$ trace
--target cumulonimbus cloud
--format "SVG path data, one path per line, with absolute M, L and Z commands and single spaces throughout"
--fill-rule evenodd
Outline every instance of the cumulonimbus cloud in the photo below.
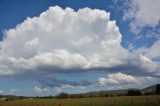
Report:
M 77 12 L 70 8 L 63 9 L 57 6 L 48 8 L 48 10 L 42 13 L 38 17 L 28 18 L 22 23 L 17 25 L 16 28 L 10 29 L 5 32 L 4 39 L 0 43 L 0 76 L 14 76 L 27 74 L 33 74 L 27 78 L 45 82 L 49 82 L 50 86 L 53 78 L 54 79 L 54 73 L 59 72 L 66 72 L 70 71 L 73 72 L 77 70 L 82 71 L 95 69 L 97 70 L 102 68 L 107 69 L 112 68 L 116 66 L 132 66 L 141 67 L 138 69 L 145 70 L 147 67 L 147 71 L 151 69 L 154 63 L 154 67 L 153 71 L 157 71 L 157 64 L 150 59 L 146 62 L 144 59 L 148 58 L 143 55 L 141 59 L 136 53 L 131 53 L 126 49 L 121 46 L 122 36 L 117 25 L 115 21 L 110 20 L 110 13 L 103 10 L 86 8 L 80 9 Z M 43 81 L 38 78 L 50 78 L 51 74 L 52 78 L 50 81 Z M 38 77 L 33 77 L 33 75 L 38 75 Z M 150 67 L 149 63 L 153 63 Z M 65 81 L 69 83 L 71 81 Z
M 1 68 L 6 68 L 5 73 L 1 72 L 1 74 L 9 74 L 9 73 L 13 74 L 20 69 L 22 73 L 22 70 L 35 70 L 41 66 L 53 67 L 54 72 L 54 67 L 65 68 L 63 69 L 72 68 L 90 68 L 94 67 L 107 66 L 119 64 L 121 59 L 125 57 L 120 55 L 128 52 L 120 45 L 122 36 L 117 26 L 115 21 L 110 21 L 110 14 L 102 10 L 94 9 L 94 10 L 87 8 L 81 9 L 76 12 L 70 8 L 63 9 L 57 6 L 54 7 L 50 7 L 46 12 L 41 13 L 39 17 L 28 18 L 22 23 L 16 26 L 16 28 L 7 30 L 5 34 L 5 37 L 1 43 L 1 60 L 5 60 L 6 62 L 1 64 Z M 9 67 L 4 67 L 7 65 Z

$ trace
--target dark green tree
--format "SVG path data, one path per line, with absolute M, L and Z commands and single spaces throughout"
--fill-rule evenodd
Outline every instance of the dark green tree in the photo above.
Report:
M 160 84 L 157 84 L 156 87 L 156 94 L 160 94 Z
M 66 93 L 61 93 L 56 96 L 56 97 L 60 99 L 64 99 L 69 97 L 70 96 Z
M 127 95 L 130 96 L 139 96 L 143 94 L 138 90 L 129 90 Z

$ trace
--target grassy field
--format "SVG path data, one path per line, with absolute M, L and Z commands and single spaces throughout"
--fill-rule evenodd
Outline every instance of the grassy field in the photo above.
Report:
M 0 101 L 0 106 L 160 106 L 160 97 L 156 96 L 138 96 L 132 97 L 125 96 L 121 97 L 106 97 L 88 98 L 70 99 L 40 99 L 24 100 L 6 101 Z

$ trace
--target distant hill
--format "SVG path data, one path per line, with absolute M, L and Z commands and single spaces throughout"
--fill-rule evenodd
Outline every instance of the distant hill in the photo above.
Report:
M 129 90 L 139 90 L 141 89 L 132 88 L 130 89 L 123 89 L 113 90 L 103 91 L 99 91 L 86 93 L 87 95 L 91 95 L 92 94 L 93 95 L 102 96 L 102 94 L 108 94 L 108 96 L 117 96 L 126 95 L 127 94 Z
M 158 94 L 160 94 L 160 84 L 155 84 L 157 85 L 153 85 L 145 88 L 141 90 L 145 95 Z
M 140 94 L 142 95 L 153 95 L 158 94 L 157 89 L 158 91 L 157 87 L 159 86 L 159 91 L 160 89 L 160 84 L 156 84 L 142 89 L 133 88 L 127 89 L 110 90 L 106 91 L 98 91 L 85 93 L 77 94 L 71 94 L 68 96 L 75 97 L 100 97 L 115 96 L 127 96 L 129 91 L 130 91 L 134 92 L 133 91 L 142 93 Z
M 116 96 L 125 96 L 129 95 L 127 96 L 138 95 L 153 95 L 160 94 L 160 84 L 155 84 L 157 85 L 154 85 L 147 87 L 143 89 L 132 88 L 130 89 L 120 89 L 116 90 L 100 91 L 90 92 L 86 93 L 72 94 L 62 93 L 56 96 L 52 96 L 38 97 L 29 97 L 23 96 L 7 95 L 0 95 L 0 100 L 3 100 L 4 98 L 6 99 L 7 97 L 7 101 L 9 98 L 9 100 L 18 99 L 22 99 L 37 98 L 78 98 L 93 97 L 101 97 Z
M 133 89 L 123 89 L 115 90 L 101 91 L 90 92 L 86 93 L 76 94 L 70 94 L 69 96 L 74 98 L 75 97 L 101 97 L 116 96 L 127 96 L 129 90 L 130 91 L 139 91 L 142 89 L 131 88 Z

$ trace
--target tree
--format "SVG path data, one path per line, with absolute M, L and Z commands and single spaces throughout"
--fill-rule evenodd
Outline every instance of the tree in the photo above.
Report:
M 70 96 L 66 93 L 61 93 L 55 97 L 58 97 L 56 98 L 63 99 L 68 98 Z
M 156 87 L 156 94 L 160 94 L 160 84 L 157 84 Z
M 105 97 L 105 95 L 102 91 L 100 94 L 100 97 Z
M 138 90 L 129 90 L 127 95 L 130 96 L 138 96 L 143 94 Z
M 14 98 L 13 97 L 9 97 L 4 100 L 6 101 L 14 101 Z
M 105 97 L 108 97 L 110 95 L 106 94 L 105 93 Z

